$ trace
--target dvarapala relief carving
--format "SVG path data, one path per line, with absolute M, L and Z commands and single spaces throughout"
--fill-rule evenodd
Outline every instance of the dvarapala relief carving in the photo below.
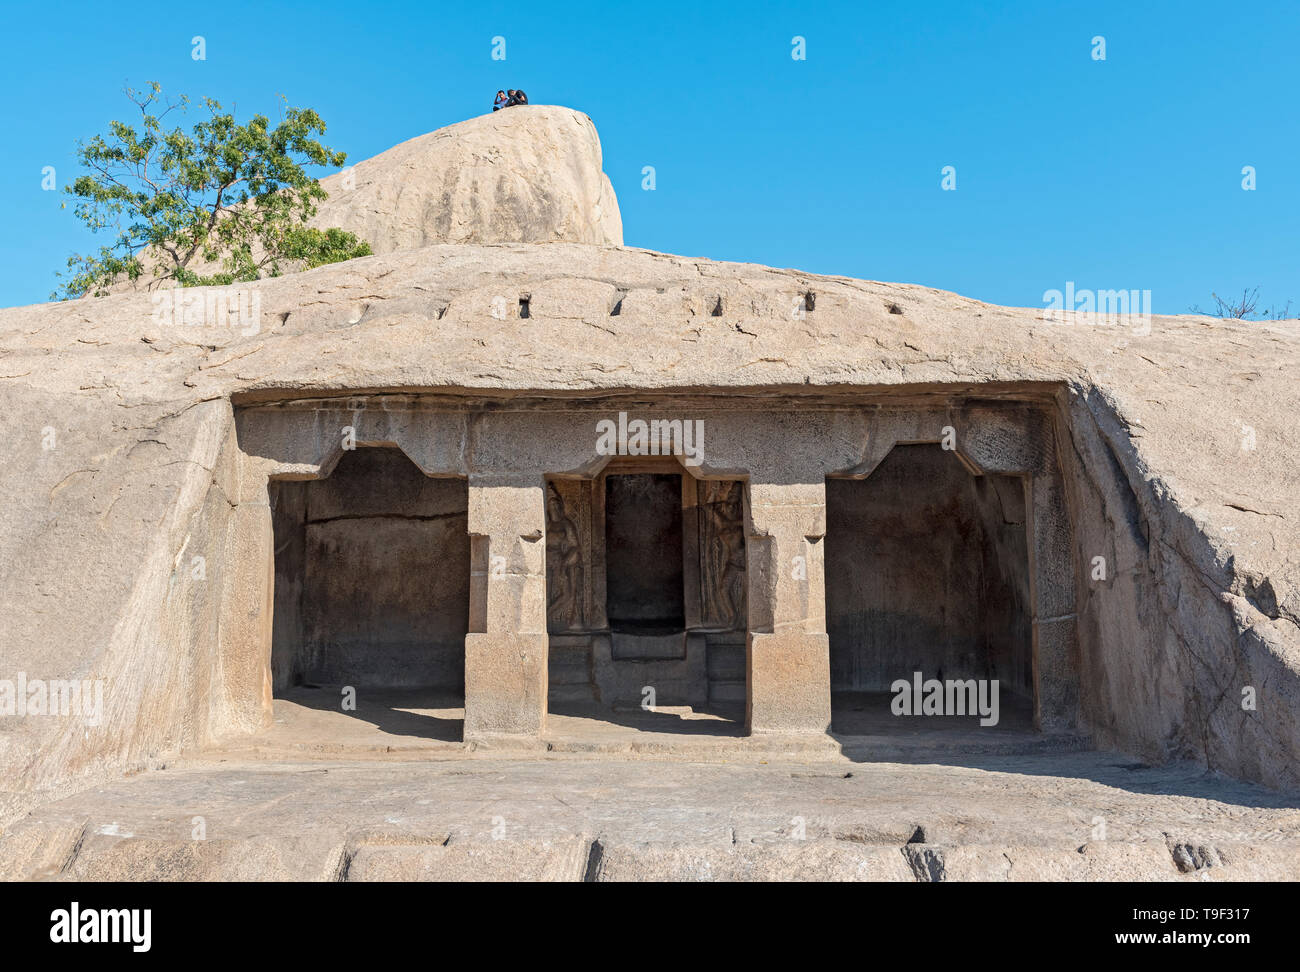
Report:
M 701 579 L 705 624 L 729 630 L 743 630 L 745 626 L 745 584 L 746 558 L 744 533 L 743 484 L 738 481 L 702 481 L 699 485 L 701 497 Z

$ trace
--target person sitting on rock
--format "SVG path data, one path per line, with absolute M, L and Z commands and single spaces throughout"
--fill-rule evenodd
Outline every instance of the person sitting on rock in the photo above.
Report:
M 510 103 L 504 90 L 499 90 L 496 94 L 493 106 L 493 112 L 505 107 Z
M 510 105 L 527 105 L 528 101 L 525 93 L 521 90 L 513 90 L 511 93 Z

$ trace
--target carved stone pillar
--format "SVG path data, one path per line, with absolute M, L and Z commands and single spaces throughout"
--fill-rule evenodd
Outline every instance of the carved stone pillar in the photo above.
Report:
M 223 581 L 218 635 L 223 709 L 230 724 L 221 728 L 252 731 L 272 725 L 272 694 L 271 661 L 274 578 L 274 542 L 270 506 L 263 503 L 240 503 L 231 513 L 224 553 L 227 568 Z
M 829 728 L 831 712 L 828 636 L 826 632 L 824 580 L 825 482 L 787 484 L 752 482 L 750 488 L 750 504 L 748 552 L 747 727 L 750 734 L 779 733 L 825 733 Z
M 1058 471 L 1052 468 L 1032 478 L 1030 492 L 1032 524 L 1030 560 L 1031 568 L 1032 626 L 1035 693 L 1035 725 L 1043 731 L 1068 731 L 1076 728 L 1079 703 L 1077 665 L 1077 619 L 1071 551 L 1072 538 L 1063 482 Z
M 471 538 L 470 633 L 466 637 L 464 734 L 467 742 L 502 735 L 536 735 L 544 729 L 548 687 L 545 580 L 545 494 L 540 473 L 526 486 L 518 479 L 502 482 L 471 475 L 469 485 L 468 526 Z

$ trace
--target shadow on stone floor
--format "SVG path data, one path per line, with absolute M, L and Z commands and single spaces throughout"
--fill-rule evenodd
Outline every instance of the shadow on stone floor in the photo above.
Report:
M 658 706 L 652 712 L 631 704 L 610 706 L 597 703 L 551 701 L 547 715 L 564 719 L 566 726 L 573 725 L 567 720 L 580 720 L 591 723 L 589 730 L 599 733 L 601 724 L 652 733 L 671 733 L 698 736 L 716 736 L 726 738 L 740 738 L 744 736 L 744 705 L 735 703 L 706 703 L 687 706 Z
M 1231 792 L 1231 802 L 1244 806 L 1273 808 L 1300 807 L 1300 787 L 1287 792 L 1237 780 L 1193 762 L 1175 762 L 1153 765 L 1134 755 L 1095 747 L 1088 734 L 1075 732 L 1041 732 L 1034 729 L 1029 701 L 1014 697 L 1003 698 L 999 724 L 982 728 L 977 717 L 895 716 L 888 708 L 892 697 L 886 693 L 834 693 L 830 736 L 838 743 L 841 755 L 853 762 L 943 765 L 1033 776 L 1073 776 L 1134 793 L 1222 800 Z
M 356 710 L 344 711 L 341 705 L 342 687 L 297 686 L 278 695 L 277 699 L 323 713 L 340 714 L 367 724 L 388 735 L 421 738 L 439 742 L 459 743 L 463 739 L 464 709 L 463 698 L 446 692 L 423 689 L 382 689 L 359 687 L 356 693 Z

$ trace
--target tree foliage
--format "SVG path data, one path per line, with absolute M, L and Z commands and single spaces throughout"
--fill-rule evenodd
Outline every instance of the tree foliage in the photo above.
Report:
M 146 92 L 125 89 L 140 115 L 136 126 L 113 120 L 107 133 L 78 144 L 77 159 L 87 170 L 65 190 L 74 200 L 74 214 L 96 232 L 111 228 L 118 236 L 96 254 L 71 256 L 55 297 L 74 297 L 101 292 L 114 281 L 145 276 L 186 286 L 233 283 L 278 275 L 290 261 L 311 267 L 370 254 L 370 245 L 341 229 L 318 230 L 305 225 L 326 193 L 304 166 L 342 166 L 347 156 L 326 147 L 316 136 L 325 134 L 325 123 L 314 110 L 284 106 L 277 124 L 258 114 L 242 125 L 214 99 L 202 99 L 208 116 L 188 130 L 164 127 L 168 114 L 188 109 L 189 98 L 164 103 L 159 83 L 150 83 Z M 198 271 L 216 264 L 222 269 L 202 275 Z

